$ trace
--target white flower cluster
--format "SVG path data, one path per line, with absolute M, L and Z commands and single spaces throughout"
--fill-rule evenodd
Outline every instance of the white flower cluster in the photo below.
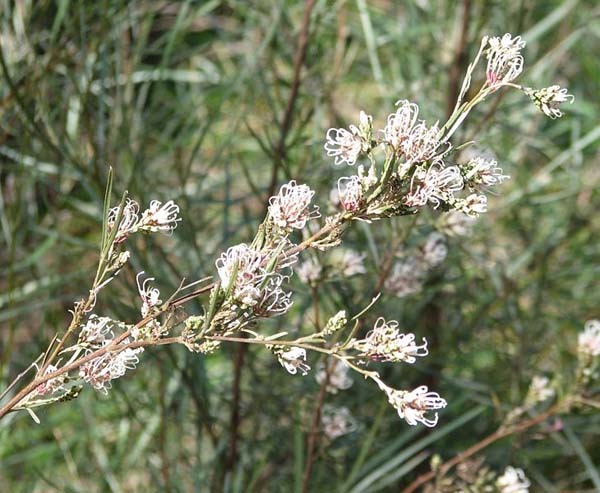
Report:
M 417 357 L 423 357 L 428 355 L 427 342 L 423 337 L 423 343 L 419 345 L 415 341 L 415 335 L 411 333 L 403 334 L 398 329 L 398 321 L 392 321 L 386 322 L 384 318 L 380 317 L 376 322 L 373 329 L 368 333 L 365 339 L 353 341 L 352 347 L 360 352 L 359 356 L 381 362 L 399 362 L 414 363 Z
M 435 392 L 430 392 L 426 386 L 421 386 L 411 391 L 397 390 L 389 387 L 379 380 L 377 380 L 379 387 L 386 393 L 389 402 L 397 411 L 400 418 L 404 419 L 409 425 L 414 426 L 420 422 L 428 427 L 435 427 L 438 421 L 438 413 L 434 413 L 432 417 L 428 416 L 429 411 L 445 408 L 448 403 Z
M 361 153 L 366 152 L 370 149 L 371 142 L 370 141 L 372 129 L 372 118 L 361 110 L 359 117 L 360 123 L 358 127 L 354 125 L 350 125 L 348 130 L 341 128 L 332 128 L 327 131 L 325 147 L 328 156 L 333 157 L 336 165 L 346 162 L 349 165 L 354 165 Z
M 504 83 L 509 83 L 516 79 L 522 71 L 524 60 L 521 51 L 525 46 L 526 43 L 518 36 L 513 38 L 509 32 L 500 37 L 491 37 L 488 41 L 488 48 L 486 52 L 487 61 L 486 78 L 490 87 L 499 87 Z
M 131 338 L 126 338 L 102 355 L 97 357 L 82 365 L 79 369 L 79 377 L 94 388 L 105 394 L 111 386 L 111 381 L 124 375 L 127 370 L 135 368 L 139 361 L 138 354 L 143 352 L 143 348 L 131 348 L 121 349 L 120 347 L 132 342 Z M 92 314 L 80 331 L 78 345 L 84 350 L 84 354 L 89 354 L 96 350 L 104 348 L 112 344 L 114 339 L 113 327 L 120 324 L 106 317 L 98 317 Z
M 294 229 L 302 229 L 306 224 L 308 220 L 319 217 L 318 207 L 310 211 L 310 204 L 315 192 L 306 185 L 297 185 L 294 179 L 287 184 L 282 186 L 278 195 L 270 198 L 269 203 L 269 217 L 277 227 L 287 231 Z
M 130 235 L 139 231 L 172 233 L 181 219 L 179 216 L 179 207 L 171 200 L 165 203 L 155 200 L 151 201 L 148 209 L 143 212 L 140 218 L 139 211 L 139 204 L 135 201 L 131 199 L 127 199 L 124 206 L 115 239 L 115 243 L 119 244 L 125 241 Z M 110 209 L 108 219 L 108 225 L 109 231 L 113 229 L 118 218 L 119 212 L 119 207 Z
M 280 346 L 274 346 L 273 351 L 281 365 L 291 374 L 295 375 L 299 371 L 303 376 L 307 375 L 310 370 L 310 366 L 306 362 L 306 350 L 299 347 L 288 347 L 284 348 Z
M 530 483 L 522 469 L 511 467 L 513 466 L 508 466 L 502 475 L 497 479 L 496 484 L 501 493 L 528 493 L 529 491 Z
M 538 90 L 530 88 L 525 88 L 524 91 L 541 111 L 547 116 L 553 119 L 559 118 L 563 116 L 563 112 L 559 108 L 561 104 L 566 102 L 573 103 L 574 99 L 574 96 L 569 94 L 566 88 L 562 88 L 558 85 L 552 85 L 552 86 Z

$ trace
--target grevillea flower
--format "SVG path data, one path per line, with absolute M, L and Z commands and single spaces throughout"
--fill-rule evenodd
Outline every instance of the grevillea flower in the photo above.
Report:
M 250 247 L 243 243 L 231 247 L 219 257 L 216 262 L 217 271 L 223 287 L 226 288 L 232 283 L 232 291 L 234 298 L 239 300 L 248 305 L 255 305 L 260 295 L 260 291 L 259 286 L 264 279 L 266 274 L 263 267 L 262 267 L 266 260 L 265 255 L 261 252 Z
M 348 249 L 341 249 L 333 252 L 331 256 L 331 266 L 334 272 L 344 277 L 350 277 L 352 276 L 366 273 L 366 268 L 364 264 L 364 260 L 367 254 L 359 254 L 358 252 Z
M 385 141 L 393 146 L 399 152 L 403 151 L 402 144 L 408 139 L 412 129 L 416 123 L 419 109 L 417 105 L 406 100 L 400 100 L 395 103 L 398 108 L 395 113 L 388 115 L 387 124 L 383 131 L 384 135 Z
M 452 210 L 442 216 L 438 225 L 439 229 L 445 234 L 449 236 L 466 236 L 471 234 L 475 220 L 476 219 L 456 210 Z
M 376 322 L 373 329 L 368 333 L 365 339 L 354 341 L 352 347 L 361 352 L 361 356 L 378 361 L 389 362 L 399 362 L 414 363 L 417 357 L 422 357 L 428 355 L 427 342 L 424 337 L 421 345 L 416 344 L 414 334 L 410 333 L 406 334 L 400 333 L 397 321 L 392 321 L 386 322 L 384 318 L 380 317 Z
M 81 329 L 79 336 L 79 343 L 82 343 L 88 346 L 101 347 L 108 341 L 113 339 L 114 335 L 112 329 L 114 322 L 113 320 L 107 317 L 99 317 L 94 314 L 89 317 L 86 323 Z
M 283 282 L 288 280 L 287 276 L 283 276 L 280 274 L 270 274 L 267 281 L 260 288 L 260 295 L 253 307 L 255 314 L 261 317 L 269 317 L 281 315 L 288 312 L 294 302 L 291 300 L 292 292 L 287 292 L 282 289 Z
M 533 378 L 530 385 L 527 398 L 526 400 L 530 406 L 534 406 L 538 403 L 542 402 L 551 398 L 555 395 L 554 389 L 550 386 L 550 382 L 548 377 L 536 375 Z
M 562 88 L 558 85 L 554 85 L 549 87 L 537 90 L 530 88 L 525 88 L 524 91 L 532 100 L 541 111 L 547 116 L 553 119 L 560 118 L 563 114 L 559 107 L 561 104 L 566 102 L 573 103 L 574 99 L 573 95 L 568 94 L 566 88 Z
M 278 195 L 270 198 L 269 203 L 269 216 L 273 223 L 279 227 L 286 230 L 293 229 L 302 229 L 308 220 L 319 216 L 318 207 L 311 211 L 309 207 L 315 192 L 306 185 L 297 185 L 293 179 L 287 184 L 282 186 Z
M 316 369 L 315 376 L 316 381 L 321 385 L 327 380 L 326 391 L 335 394 L 340 390 L 345 390 L 353 385 L 353 381 L 349 374 L 349 367 L 340 360 L 334 360 L 329 363 L 329 368 L 327 368 L 324 362 L 319 362 Z
M 305 363 L 306 359 L 306 350 L 298 347 L 292 347 L 284 349 L 278 348 L 275 353 L 280 363 L 289 373 L 295 375 L 299 370 L 304 377 L 308 372 L 310 370 L 310 366 Z
M 389 402 L 397 411 L 400 418 L 405 419 L 409 425 L 414 426 L 420 422 L 428 427 L 435 427 L 438 421 L 438 414 L 435 412 L 432 418 L 426 417 L 427 411 L 445 408 L 448 403 L 436 393 L 434 392 L 429 392 L 427 386 L 421 386 L 410 392 L 391 388 L 384 384 L 380 380 L 376 379 L 379 386 L 386 394 Z
M 63 390 L 64 376 L 59 376 L 49 380 L 35 388 L 36 395 L 45 395 L 53 393 L 59 390 Z M 55 365 L 49 364 L 45 371 L 43 375 L 47 375 L 55 372 L 59 369 Z
M 411 207 L 419 207 L 423 206 L 429 202 L 436 208 L 443 202 L 451 202 L 454 198 L 454 194 L 462 189 L 464 186 L 462 175 L 458 167 L 454 166 L 443 167 L 439 161 L 425 169 L 421 167 L 416 169 L 411 180 L 410 190 L 404 199 L 405 204 Z
M 497 162 L 494 160 L 487 160 L 481 157 L 476 157 L 468 162 L 462 169 L 465 174 L 464 178 L 473 188 L 484 189 L 488 187 L 500 184 L 511 177 L 503 174 L 503 170 L 497 166 Z
M 362 205 L 362 197 L 363 193 L 362 190 L 361 179 L 357 176 L 352 176 L 350 177 L 343 177 L 338 180 L 338 199 L 345 211 L 356 212 Z
M 179 207 L 171 200 L 163 204 L 157 200 L 153 200 L 150 204 L 149 208 L 143 212 L 141 221 L 140 222 L 140 229 L 147 231 L 154 232 L 162 231 L 170 234 L 176 227 L 181 218 L 179 218 Z
M 331 128 L 327 131 L 326 138 L 325 148 L 327 155 L 335 158 L 334 162 L 337 165 L 345 162 L 349 165 L 354 165 L 361 153 L 367 151 L 370 145 L 370 134 L 372 126 L 372 118 L 362 111 L 360 113 L 360 126 L 349 125 L 349 130 L 342 128 Z
M 347 407 L 335 407 L 325 403 L 322 413 L 321 420 L 323 431 L 330 440 L 333 440 L 341 436 L 351 433 L 357 429 L 356 421 L 351 414 Z
M 115 243 L 119 244 L 126 240 L 129 235 L 137 230 L 139 219 L 139 207 L 138 203 L 130 199 L 126 199 L 121 218 L 115 238 Z M 110 209 L 108 216 L 107 223 L 110 232 L 115 227 L 115 223 L 118 217 L 119 207 L 115 207 Z
M 79 376 L 87 383 L 97 390 L 105 394 L 107 393 L 111 386 L 111 381 L 124 375 L 127 370 L 135 368 L 139 360 L 137 355 L 143 351 L 143 348 L 132 349 L 128 348 L 117 353 L 109 352 L 90 361 L 81 366 L 79 372 Z M 125 344 L 129 343 L 129 339 L 125 339 L 122 343 Z
M 522 72 L 524 60 L 520 52 L 524 48 L 526 43 L 522 40 L 520 36 L 513 38 L 510 32 L 501 37 L 493 37 L 489 38 L 488 43 L 489 47 L 486 52 L 487 62 L 486 76 L 488 84 L 492 87 L 500 86 L 503 83 L 513 81 Z
M 464 213 L 472 217 L 476 217 L 480 214 L 486 212 L 487 208 L 487 196 L 480 194 L 470 194 L 461 203 L 460 210 Z
M 497 479 L 496 484 L 500 491 L 500 493 L 528 493 L 530 484 L 522 469 L 511 467 L 513 466 L 508 466 L 502 475 Z
M 423 120 L 413 127 L 408 135 L 401 143 L 400 148 L 405 160 L 405 164 L 401 168 L 399 172 L 401 176 L 414 164 L 424 163 L 428 161 L 439 161 L 450 149 L 450 143 L 443 144 L 443 148 L 440 151 L 441 142 L 439 137 L 440 131 L 437 123 L 428 128 Z
M 590 320 L 585 323 L 584 331 L 578 335 L 578 353 L 594 357 L 600 355 L 600 320 Z
M 143 271 L 137 274 L 136 278 L 139 294 L 142 301 L 141 313 L 143 317 L 146 317 L 150 312 L 152 308 L 158 305 L 163 301 L 160 298 L 160 291 L 156 288 L 151 287 L 149 284 L 156 279 L 152 278 L 146 278 L 143 282 L 139 282 L 145 273 Z

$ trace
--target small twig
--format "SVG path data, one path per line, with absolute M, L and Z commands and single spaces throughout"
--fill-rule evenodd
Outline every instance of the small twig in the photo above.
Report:
M 508 427 L 501 427 L 496 431 L 457 455 L 450 460 L 441 465 L 438 471 L 431 471 L 418 477 L 408 487 L 403 490 L 403 493 L 413 493 L 419 487 L 431 481 L 439 474 L 443 475 L 459 464 L 487 447 L 497 441 L 511 435 L 521 433 L 534 426 L 541 423 L 553 415 L 560 413 L 563 409 L 568 408 L 569 403 L 567 401 L 558 403 L 539 415 Z
M 463 0 L 463 5 L 462 24 L 460 38 L 456 47 L 454 58 L 450 71 L 450 80 L 448 92 L 447 106 L 448 118 L 452 114 L 455 103 L 459 95 L 459 90 L 461 78 L 461 73 L 468 63 L 467 49 L 468 35 L 471 13 L 471 0 Z

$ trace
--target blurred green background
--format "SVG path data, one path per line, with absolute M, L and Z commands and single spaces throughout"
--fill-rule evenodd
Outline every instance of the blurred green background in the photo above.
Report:
M 387 382 L 407 388 L 427 383 L 450 402 L 433 431 L 407 426 L 374 385 L 356 379 L 352 388 L 326 398 L 328 403 L 348 407 L 359 424 L 357 431 L 332 441 L 318 435 L 309 491 L 396 492 L 427 469 L 434 453 L 447 460 L 496 429 L 503 415 L 522 401 L 532 376 L 544 373 L 559 382 L 573 361 L 572 350 L 585 320 L 600 316 L 600 192 L 599 143 L 600 139 L 600 8 L 595 1 L 433 1 L 316 1 L 312 9 L 304 64 L 288 132 L 281 128 L 294 80 L 294 60 L 306 4 L 296 1 L 92 1 L 0 0 L 0 390 L 42 352 L 55 332 L 68 324 L 68 310 L 92 282 L 100 236 L 102 199 L 109 166 L 114 167 L 116 192 L 127 191 L 144 206 L 152 199 L 177 201 L 183 220 L 172 237 L 141 237 L 130 243 L 131 266 L 103 292 L 95 312 L 133 321 L 137 313 L 135 273 L 142 270 L 155 277 L 163 295 L 175 289 L 182 277 L 193 279 L 214 274 L 214 259 L 230 245 L 251 239 L 263 214 L 274 163 L 278 163 L 277 185 L 294 178 L 317 190 L 316 202 L 326 211 L 331 187 L 350 170 L 335 168 L 322 149 L 327 128 L 355 122 L 361 108 L 372 114 L 379 129 L 398 98 L 415 101 L 428 121 L 444 120 L 456 94 L 456 80 L 476 52 L 482 35 L 521 34 L 527 42 L 522 83 L 538 87 L 561 83 L 577 98 L 561 120 L 549 121 L 514 90 L 486 102 L 470 118 L 455 140 L 473 140 L 494 154 L 511 180 L 500 188 L 470 236 L 450 240 L 448 261 L 429 276 L 424 291 L 401 299 L 386 294 L 366 318 L 370 323 L 380 314 L 430 341 L 430 356 L 416 365 L 381 369 Z M 319 387 L 312 374 L 303 378 L 287 374 L 264 348 L 229 346 L 209 357 L 166 346 L 146 352 L 138 368 L 116 382 L 108 397 L 88 389 L 75 401 L 41 410 L 38 426 L 23 412 L 0 422 L 0 490 L 8 492 L 192 492 L 301 491 L 312 414 Z M 483 452 L 490 468 L 523 467 L 532 483 L 531 492 L 600 492 L 600 415 L 583 411 L 563 417 L 560 432 L 543 427 L 499 442 Z M 334 279 L 318 293 L 322 319 L 344 308 L 354 313 L 369 301 L 382 265 L 409 229 L 410 219 L 398 218 L 369 225 L 357 223 L 344 239 L 346 247 L 365 253 L 368 273 L 348 280 Z M 315 323 L 310 290 L 295 277 L 293 311 L 264 325 L 268 330 L 309 331 Z M 414 228 L 406 244 L 417 245 L 438 218 L 433 211 Z

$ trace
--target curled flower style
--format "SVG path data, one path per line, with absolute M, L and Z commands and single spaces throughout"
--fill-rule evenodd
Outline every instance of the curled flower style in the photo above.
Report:
M 349 125 L 349 130 L 342 128 L 331 128 L 327 131 L 326 138 L 326 142 L 324 147 L 328 156 L 335 158 L 334 163 L 337 165 L 345 162 L 349 165 L 354 165 L 362 151 L 366 152 L 370 147 L 371 117 L 361 110 L 360 115 L 360 126 Z
M 260 297 L 253 307 L 255 314 L 261 317 L 268 317 L 281 315 L 289 311 L 293 303 L 291 299 L 292 293 L 283 291 L 282 286 L 283 282 L 288 280 L 288 278 L 279 274 L 272 274 L 260 289 Z
M 351 212 L 357 211 L 362 206 L 362 194 L 363 196 L 361 180 L 358 176 L 353 176 L 349 177 L 343 177 L 338 180 L 338 199 L 344 210 Z
M 289 373 L 295 375 L 299 370 L 304 377 L 308 372 L 310 370 L 310 366 L 305 363 L 306 359 L 306 350 L 298 347 L 292 347 L 284 349 L 280 348 L 275 349 L 275 353 L 280 363 Z
M 121 218 L 115 238 L 115 243 L 119 244 L 125 241 L 129 235 L 137 231 L 139 220 L 139 207 L 138 203 L 131 199 L 126 199 Z M 119 207 L 115 207 L 110 209 L 108 216 L 107 223 L 110 232 L 115 226 L 115 223 L 118 217 Z
M 321 385 L 327 380 L 326 391 L 335 395 L 340 390 L 345 390 L 349 388 L 353 385 L 353 381 L 349 374 L 349 367 L 340 360 L 334 360 L 329 363 L 329 368 L 327 368 L 324 362 L 319 362 L 317 365 L 315 376 L 316 381 Z
M 78 376 L 95 389 L 106 395 L 111 386 L 111 381 L 124 375 L 128 369 L 134 369 L 139 361 L 138 354 L 143 352 L 143 348 L 132 349 L 128 348 L 116 353 L 112 352 L 108 352 L 103 355 L 93 359 L 80 367 Z M 127 344 L 130 339 L 125 339 L 122 344 Z
M 415 337 L 413 333 L 403 334 L 398 329 L 398 322 L 394 321 L 386 322 L 384 318 L 380 317 L 376 322 L 373 329 L 367 335 L 365 339 L 354 341 L 352 347 L 361 352 L 361 356 L 377 361 L 388 362 L 398 362 L 403 361 L 407 363 L 414 363 L 417 357 L 423 357 L 428 355 L 427 342 L 423 337 L 423 344 L 419 345 L 415 343 Z
M 395 264 L 390 274 L 386 280 L 384 285 L 386 290 L 401 298 L 421 291 L 427 270 L 427 266 L 423 261 L 422 257 L 410 257 Z
M 53 393 L 59 390 L 64 390 L 63 384 L 64 382 L 64 376 L 58 376 L 47 381 L 40 385 L 35 388 L 35 395 L 45 395 Z M 49 364 L 45 371 L 43 375 L 47 375 L 55 372 L 59 369 L 55 365 Z
M 443 202 L 451 202 L 454 198 L 454 194 L 463 189 L 464 185 L 462 174 L 457 166 L 442 167 L 441 162 L 437 162 L 426 169 L 420 168 L 415 171 L 411 180 L 410 190 L 404 199 L 405 204 L 411 207 L 420 207 L 430 203 L 436 208 Z
M 438 413 L 434 413 L 433 418 L 429 418 L 425 415 L 431 410 L 435 410 L 447 407 L 447 402 L 435 392 L 429 392 L 427 386 L 421 386 L 409 392 L 401 390 L 397 390 L 389 387 L 376 378 L 379 387 L 386 393 L 389 402 L 397 411 L 400 418 L 404 419 L 409 425 L 414 426 L 420 422 L 428 427 L 435 427 L 438 421 Z
M 525 88 L 524 91 L 541 111 L 547 116 L 553 119 L 559 118 L 563 116 L 563 114 L 559 107 L 563 103 L 567 102 L 572 103 L 575 99 L 573 95 L 569 95 L 566 88 L 562 88 L 558 85 L 553 85 L 549 87 L 537 90 L 530 88 Z
M 269 203 L 269 216 L 275 225 L 285 230 L 294 229 L 302 229 L 308 220 L 319 217 L 318 207 L 312 211 L 309 209 L 311 200 L 315 193 L 306 185 L 297 185 L 295 180 L 291 180 L 288 184 L 282 186 L 278 195 L 270 198 Z
M 461 211 L 469 216 L 473 217 L 477 217 L 480 213 L 485 213 L 487 209 L 487 198 L 485 195 L 477 194 L 471 194 L 465 198 L 464 201 L 461 201 L 460 208 Z
M 112 328 L 114 321 L 107 317 L 99 317 L 94 314 L 89 317 L 86 323 L 81 329 L 79 336 L 79 343 L 89 346 L 100 347 L 113 338 L 114 334 Z
M 139 294 L 142 301 L 141 313 L 143 317 L 146 317 L 155 306 L 159 305 L 162 301 L 160 298 L 160 291 L 156 288 L 150 287 L 149 284 L 156 279 L 152 278 L 146 278 L 143 282 L 139 282 L 144 275 L 144 271 L 137 274 L 136 279 Z
M 493 37 L 489 38 L 488 43 L 489 47 L 486 52 L 487 62 L 486 76 L 487 82 L 491 87 L 498 87 L 503 83 L 510 82 L 517 78 L 523 68 L 524 59 L 520 52 L 524 48 L 526 43 L 522 40 L 520 36 L 513 38 L 510 32 L 501 37 Z
M 494 160 L 487 160 L 481 157 L 476 157 L 468 162 L 463 168 L 464 175 L 465 180 L 474 188 L 482 188 L 484 189 L 491 186 L 498 185 L 510 178 L 509 176 L 503 174 L 503 170 L 497 166 L 497 162 Z
M 298 276 L 303 283 L 309 284 L 313 284 L 320 278 L 322 270 L 321 266 L 316 259 L 309 258 L 303 262 L 296 267 L 295 271 Z
M 216 262 L 216 266 L 222 287 L 226 288 L 232 285 L 232 291 L 234 298 L 248 305 L 255 305 L 260 295 L 260 291 L 259 286 L 265 278 L 266 274 L 262 266 L 266 260 L 266 256 L 261 252 L 250 247 L 243 243 L 231 247 L 219 257 Z
M 414 164 L 423 163 L 430 161 L 436 161 L 442 158 L 450 149 L 450 143 L 445 143 L 441 152 L 439 149 L 442 144 L 439 137 L 440 130 L 436 122 L 430 129 L 426 126 L 424 121 L 421 122 L 414 126 L 408 135 L 403 141 L 400 147 L 401 152 L 404 156 L 405 162 L 400 171 L 401 175 Z
M 500 491 L 500 493 L 528 493 L 529 491 L 530 483 L 522 469 L 511 467 L 513 466 L 508 466 L 502 475 L 497 479 L 496 484 Z
M 395 103 L 398 108 L 395 113 L 388 115 L 387 124 L 383 131 L 384 135 L 385 141 L 393 146 L 397 151 L 403 151 L 402 146 L 409 137 L 412 129 L 416 123 L 419 110 L 417 105 L 406 100 L 400 100 Z
M 348 408 L 344 406 L 338 408 L 325 403 L 322 414 L 321 420 L 323 431 L 330 440 L 333 440 L 341 436 L 351 433 L 357 429 L 357 425 L 356 421 L 351 414 Z
M 143 212 L 141 221 L 140 222 L 140 229 L 147 231 L 154 232 L 163 231 L 169 234 L 177 227 L 177 223 L 182 220 L 179 216 L 179 207 L 171 200 L 163 204 L 157 200 L 153 200 L 150 204 L 149 208 Z
M 578 337 L 578 351 L 580 354 L 594 357 L 600 355 L 600 320 L 590 320 L 585 323 L 584 330 Z
M 439 233 L 433 231 L 427 238 L 422 250 L 423 260 L 431 268 L 438 266 L 445 260 L 448 252 L 445 237 Z

